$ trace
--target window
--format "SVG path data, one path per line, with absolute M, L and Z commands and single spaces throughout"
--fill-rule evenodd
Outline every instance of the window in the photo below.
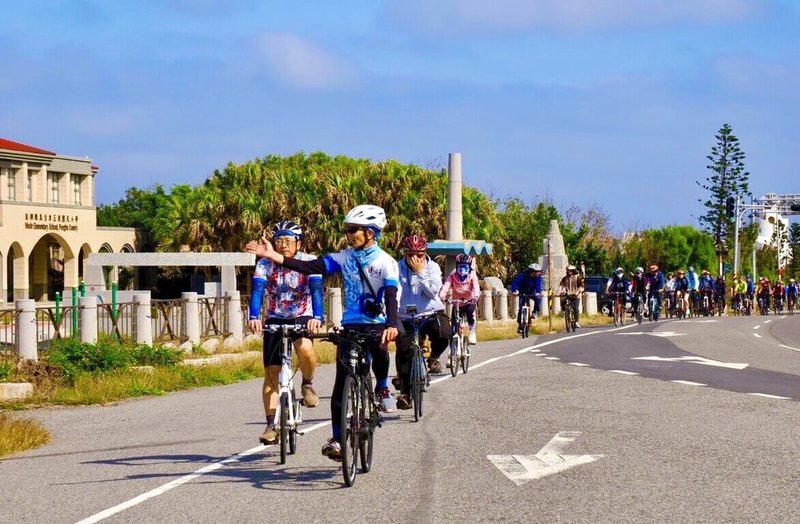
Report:
M 59 175 L 56 173 L 48 173 L 48 182 L 50 193 L 50 202 L 55 204 L 59 203 Z
M 81 205 L 81 175 L 72 174 L 71 178 L 73 197 L 73 203 L 76 205 Z
M 8 201 L 16 201 L 16 170 L 8 170 Z

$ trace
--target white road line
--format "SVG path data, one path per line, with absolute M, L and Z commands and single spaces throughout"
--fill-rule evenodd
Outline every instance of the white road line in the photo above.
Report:
M 561 358 L 557 357 L 547 356 L 549 357 L 545 357 L 545 359 L 550 360 L 561 360 L 559 359 Z
M 795 348 L 787 345 L 781 344 L 779 344 L 779 348 L 780 347 L 800 352 L 800 349 Z
M 610 372 L 624 375 L 633 376 L 637 376 L 640 374 L 633 372 L 621 370 L 609 370 Z
M 77 524 L 86 524 L 98 522 L 166 492 L 206 474 L 217 470 L 230 463 L 239 462 L 241 458 L 260 452 L 270 446 L 260 445 L 223 460 L 206 466 L 192 473 L 173 480 L 165 484 L 122 503 L 79 521 Z M 471 366 L 472 370 L 493 362 L 525 353 L 530 352 L 535 349 L 553 344 L 600 333 L 606 333 L 635 326 L 633 325 L 608 330 L 594 331 L 556 339 L 527 347 L 509 354 L 493 358 Z M 304 429 L 302 433 L 308 433 L 330 425 L 330 420 L 316 424 Z M 431 381 L 431 385 L 444 381 L 452 377 L 448 375 Z M 535 353 L 536 356 L 544 356 L 539 353 Z
M 770 320 L 766 320 L 764 323 L 764 324 L 768 324 L 772 322 L 772 319 L 768 319 Z
M 761 325 L 757 325 L 752 329 L 756 330 L 760 329 Z
M 760 334 L 756 333 L 753 333 L 754 336 L 758 338 L 762 338 Z
M 680 380 L 671 380 L 670 382 L 674 383 L 679 384 L 694 386 L 698 386 L 702 387 L 707 385 L 705 384 L 688 381 Z
M 543 353 L 534 353 L 534 356 L 541 357 L 546 357 L 547 355 Z
M 580 367 L 590 367 L 590 365 L 589 364 L 574 362 L 570 363 L 567 364 Z
M 762 397 L 767 398 L 783 400 L 791 400 L 791 398 L 790 397 L 786 397 L 774 395 L 765 394 L 761 393 L 747 393 L 750 395 Z

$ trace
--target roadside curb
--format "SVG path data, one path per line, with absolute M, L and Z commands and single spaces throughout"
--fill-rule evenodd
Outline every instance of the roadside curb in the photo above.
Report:
M 261 357 L 261 352 L 257 351 L 249 351 L 251 352 L 225 354 L 221 354 L 197 359 L 187 359 L 181 362 L 180 365 L 195 366 L 200 366 L 218 364 L 229 362 L 238 362 L 247 360 L 257 356 Z
M 25 383 L 0 383 L 0 401 L 23 399 L 33 394 L 33 383 L 23 382 Z

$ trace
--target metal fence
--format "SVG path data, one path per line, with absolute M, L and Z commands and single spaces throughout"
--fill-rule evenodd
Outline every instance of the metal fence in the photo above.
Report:
M 129 343 L 135 340 L 134 322 L 135 318 L 134 302 L 116 304 L 116 310 L 112 304 L 98 304 L 98 338 Z
M 171 342 L 179 345 L 189 339 L 183 327 L 182 311 L 188 301 L 184 299 L 160 300 L 155 299 L 151 301 L 151 316 L 153 339 L 154 343 L 160 343 Z
M 15 354 L 14 343 L 15 345 L 16 327 L 16 322 L 17 310 L 0 310 L 0 356 Z
M 54 341 L 64 338 L 68 338 L 72 336 L 78 337 L 80 333 L 78 318 L 80 311 L 80 307 L 65 306 L 67 307 L 44 306 L 42 307 L 37 307 L 35 315 L 36 321 L 36 334 L 37 346 L 40 351 L 49 349 Z
M 200 337 L 203 340 L 216 336 L 226 336 L 230 334 L 226 329 L 227 324 L 226 311 L 226 304 L 229 298 L 225 297 L 209 297 L 207 298 L 199 298 L 198 303 L 200 319 L 200 326 L 201 330 Z

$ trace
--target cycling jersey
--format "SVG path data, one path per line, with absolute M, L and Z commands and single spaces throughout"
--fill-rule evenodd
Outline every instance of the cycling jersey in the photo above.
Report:
M 426 261 L 425 265 L 420 273 L 415 273 L 410 270 L 404 257 L 399 263 L 399 272 L 402 300 L 398 315 L 402 318 L 412 318 L 407 312 L 407 306 L 414 306 L 417 310 L 416 316 L 422 316 L 445 310 L 445 306 L 439 298 L 438 293 L 442 285 L 442 274 L 441 269 L 435 261 L 426 256 Z
M 275 264 L 268 259 L 262 258 L 257 262 L 252 280 L 253 288 L 249 304 L 249 320 L 258 320 L 260 316 L 263 298 L 267 297 L 265 319 L 293 319 L 299 317 L 313 316 L 322 319 L 323 311 L 313 311 L 312 302 L 312 294 L 309 288 L 309 276 Z M 315 256 L 299 252 L 294 257 L 299 260 L 315 260 Z M 323 303 L 319 299 L 318 304 Z
M 797 296 L 798 292 L 798 286 L 796 285 L 790 285 L 786 287 L 786 295 L 789 296 L 793 297 Z
M 446 298 L 448 291 L 452 288 L 452 295 L 453 299 L 464 301 L 471 300 L 477 301 L 480 296 L 480 288 L 478 279 L 475 271 L 471 271 L 467 279 L 462 282 L 457 276 L 454 270 L 447 277 L 442 288 L 439 293 L 439 297 L 443 300 Z
M 650 274 L 650 291 L 653 292 L 659 291 L 664 288 L 666 284 L 664 274 L 660 271 L 657 270 L 655 274 Z
M 713 278 L 709 276 L 702 276 L 699 282 L 698 289 L 705 292 L 709 292 L 713 291 L 715 286 L 715 282 Z
M 781 284 L 777 285 L 775 285 L 772 290 L 772 292 L 773 296 L 778 297 L 782 297 L 784 294 L 784 286 Z
M 607 281 L 607 288 L 608 292 L 619 292 L 624 293 L 628 291 L 629 286 L 629 282 L 625 276 L 619 277 L 615 274 Z
M 674 291 L 682 291 L 684 292 L 689 290 L 689 283 L 687 277 L 680 278 L 676 277 L 674 287 Z
M 543 293 L 543 280 L 541 275 L 533 276 L 527 271 L 518 274 L 512 282 L 511 291 L 514 292 L 519 292 L 521 295 L 530 296 Z
M 645 297 L 646 297 L 647 280 L 644 275 L 638 277 L 634 276 L 631 281 L 632 288 L 631 289 L 631 294 L 634 295 L 638 293 Z
M 686 276 L 687 282 L 690 290 L 699 290 L 699 281 L 696 273 L 690 271 Z

